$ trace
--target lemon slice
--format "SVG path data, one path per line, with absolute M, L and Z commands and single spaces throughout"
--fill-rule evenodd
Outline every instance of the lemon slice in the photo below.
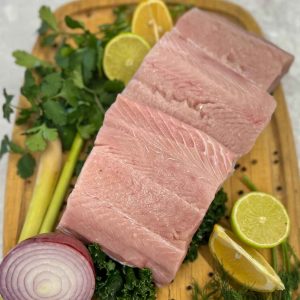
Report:
M 272 248 L 283 242 L 289 234 L 290 224 L 289 218 L 285 208 L 279 200 L 268 194 L 257 192 L 252 192 L 239 199 L 234 205 L 231 216 L 231 221 L 232 227 L 237 236 L 246 243 L 257 248 Z
M 125 33 L 117 36 L 110 41 L 107 45 L 104 52 L 103 65 L 104 71 L 106 75 L 110 80 L 117 79 L 122 81 L 127 84 L 141 64 L 144 58 L 150 49 L 149 45 L 144 39 L 137 35 L 130 33 Z
M 236 281 L 252 290 L 263 292 L 271 292 L 275 290 L 284 290 L 284 285 L 277 274 L 258 251 L 244 244 L 237 239 L 232 232 L 229 231 L 218 225 L 215 225 L 214 230 L 210 238 L 209 245 L 211 251 L 214 256 L 222 266 L 226 272 L 236 280 Z
M 163 1 L 159 0 L 148 0 L 139 4 L 135 10 L 132 22 L 132 32 L 141 36 L 152 46 L 155 44 L 164 33 L 171 30 L 173 26 L 172 18 L 168 9 L 166 5 Z

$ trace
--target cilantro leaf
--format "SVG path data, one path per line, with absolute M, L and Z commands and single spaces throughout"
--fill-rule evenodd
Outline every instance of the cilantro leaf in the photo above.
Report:
M 42 6 L 39 11 L 39 15 L 40 19 L 48 25 L 52 30 L 56 31 L 60 30 L 58 28 L 58 25 L 55 17 L 50 8 L 46 6 Z
M 61 103 L 59 101 L 53 100 L 50 99 L 43 103 L 42 105 L 44 112 L 44 113 L 48 119 L 52 121 L 55 125 L 62 126 L 66 124 L 67 122 L 67 118 L 65 110 Z
M 49 141 L 53 141 L 57 139 L 58 135 L 57 129 L 53 128 L 48 128 L 44 123 L 41 127 L 42 134 L 44 139 Z
M 57 95 L 58 94 L 62 87 L 63 81 L 60 73 L 54 72 L 56 73 L 52 73 L 44 77 L 41 84 L 41 89 L 42 95 L 49 98 Z
M 82 68 L 83 78 L 86 86 L 92 77 L 92 74 L 93 72 L 96 68 L 96 56 L 97 54 L 95 49 L 93 48 L 85 48 L 83 52 Z
M 13 114 L 13 109 L 11 108 L 11 104 L 13 97 L 13 95 L 8 95 L 5 88 L 4 90 L 3 88 L 3 93 L 5 100 L 5 101 L 2 107 L 3 114 L 3 118 L 5 118 L 9 123 L 10 121 L 10 116 L 12 112 Z
M 37 132 L 28 136 L 25 143 L 27 148 L 32 152 L 44 151 L 46 148 L 47 144 L 44 138 L 41 130 L 38 130 Z
M 56 39 L 58 35 L 57 33 L 52 33 L 54 34 L 49 34 L 43 37 L 41 41 L 41 45 L 44 46 L 50 46 L 54 45 Z
M 44 21 L 41 21 L 41 24 L 38 30 L 38 34 L 41 35 L 42 35 L 46 34 L 49 29 L 49 28 L 48 24 Z
M 3 156 L 3 155 L 7 153 L 8 151 L 9 153 L 9 139 L 7 135 L 5 135 L 2 140 L 1 142 L 0 153 L 0 160 Z
M 84 87 L 83 79 L 82 74 L 79 70 L 74 70 L 71 77 L 76 87 L 81 88 L 79 89 L 83 89 Z
M 69 16 L 66 16 L 65 18 L 65 22 L 68 27 L 72 29 L 81 29 L 85 30 L 84 24 L 80 21 L 74 19 Z
M 13 56 L 15 57 L 15 63 L 28 69 L 31 69 L 39 67 L 51 68 L 51 64 L 42 60 L 41 60 L 33 55 L 21 50 L 17 50 L 13 52 Z
M 70 57 L 74 52 L 75 51 L 71 46 L 66 44 L 62 44 L 57 51 L 55 55 L 55 60 L 57 65 L 63 69 L 68 69 L 70 65 Z
M 20 146 L 11 141 L 9 143 L 10 151 L 17 154 L 24 154 L 25 152 L 25 150 Z
M 3 155 L 9 152 L 18 153 L 16 154 L 21 154 L 25 153 L 24 149 L 13 142 L 9 140 L 8 136 L 6 134 L 1 141 L 0 152 L 0 159 L 1 159 Z
M 83 139 L 87 139 L 91 137 L 95 132 L 96 134 L 97 128 L 97 127 L 92 124 L 89 124 L 85 125 L 79 125 L 77 128 L 79 133 Z
M 103 84 L 103 88 L 106 92 L 110 93 L 114 93 L 117 94 L 122 92 L 125 87 L 124 83 L 122 81 L 118 80 L 108 80 Z
M 19 125 L 25 124 L 31 117 L 34 112 L 35 114 L 38 110 L 36 108 L 32 107 L 30 108 L 24 108 L 20 110 L 18 115 L 17 117 L 16 124 Z
M 80 93 L 80 90 L 74 83 L 71 79 L 68 79 L 63 82 L 63 86 L 59 96 L 65 99 L 68 103 L 69 104 L 74 107 L 77 106 L 78 102 L 78 97 Z
M 21 89 L 21 93 L 29 100 L 31 104 L 33 104 L 38 96 L 40 91 L 39 87 L 36 83 L 31 70 L 26 70 L 25 73 L 24 79 L 24 83 Z
M 117 35 L 123 32 L 129 32 L 130 30 L 130 20 L 129 16 L 131 13 L 130 9 L 132 9 L 128 6 L 119 6 L 114 9 L 114 14 L 116 18 L 115 22 L 112 24 L 106 24 L 100 25 L 100 29 L 104 35 L 102 39 L 103 45 L 105 45 L 113 38 Z
M 32 152 L 44 151 L 45 150 L 47 145 L 47 141 L 51 141 L 55 140 L 58 136 L 57 129 L 53 128 L 48 128 L 45 123 L 41 125 L 36 127 L 34 127 L 26 131 L 25 134 L 29 135 L 27 138 L 25 143 L 28 149 Z
M 75 129 L 73 125 L 66 125 L 68 126 L 58 127 L 58 131 L 62 145 L 64 151 L 69 150 L 70 150 L 71 147 L 77 131 L 76 126 Z
M 36 164 L 36 162 L 32 155 L 28 153 L 26 153 L 22 155 L 17 164 L 17 172 L 20 177 L 24 179 L 26 179 L 32 176 L 33 175 Z

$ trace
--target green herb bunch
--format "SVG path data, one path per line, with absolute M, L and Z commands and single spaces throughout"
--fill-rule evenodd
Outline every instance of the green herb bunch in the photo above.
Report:
M 125 266 L 111 259 L 103 252 L 101 250 L 100 246 L 96 244 L 90 244 L 88 248 L 93 260 L 96 272 L 96 287 L 95 296 L 102 300 L 154 300 L 156 295 L 155 291 L 155 287 L 152 281 L 152 275 L 150 270 L 146 269 L 130 268 L 132 267 Z
M 26 130 L 22 133 L 26 136 L 25 147 L 18 146 L 6 136 L 2 139 L 0 151 L 0 158 L 7 152 L 11 152 L 21 154 L 18 164 L 18 174 L 24 179 L 29 177 L 33 174 L 36 163 L 32 153 L 44 151 L 48 142 L 60 138 L 64 149 L 69 151 L 77 131 L 83 139 L 90 139 L 97 133 L 102 123 L 105 112 L 115 100 L 117 94 L 123 90 L 125 84 L 116 80 L 111 81 L 106 78 L 102 68 L 102 62 L 105 44 L 117 34 L 130 30 L 127 7 L 118 7 L 114 12 L 117 18 L 113 24 L 99 26 L 99 32 L 93 33 L 88 30 L 83 23 L 68 16 L 65 17 L 65 24 L 69 31 L 61 30 L 54 15 L 48 7 L 42 6 L 39 12 L 42 24 L 39 30 L 40 42 L 43 47 L 55 49 L 55 54 L 52 62 L 45 61 L 27 52 L 18 50 L 13 53 L 16 64 L 26 68 L 21 94 L 29 101 L 27 107 L 17 107 L 18 113 L 16 124 L 21 125 L 26 124 Z M 13 111 L 12 101 L 13 96 L 8 94 L 4 88 L 3 94 L 6 100 L 3 106 L 3 116 L 8 122 Z

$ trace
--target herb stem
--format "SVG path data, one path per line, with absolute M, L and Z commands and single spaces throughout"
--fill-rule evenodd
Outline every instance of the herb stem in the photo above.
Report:
M 85 90 L 94 96 L 94 98 L 95 102 L 98 107 L 100 111 L 103 115 L 105 114 L 105 110 L 101 103 L 100 99 L 99 98 L 96 93 L 92 90 L 86 87 L 84 87 Z
M 291 266 L 289 258 L 288 251 L 287 242 L 285 241 L 281 244 L 283 256 L 283 264 L 286 272 L 290 273 L 291 269 Z
M 278 261 L 277 248 L 273 248 L 271 249 L 272 257 L 272 265 L 276 273 L 278 273 Z
M 105 110 L 101 103 L 99 98 L 96 93 L 93 93 L 94 95 L 95 100 L 96 104 L 101 112 L 102 112 L 104 116 L 105 113 Z
M 244 175 L 241 179 L 242 183 L 243 183 L 247 186 L 249 190 L 254 191 L 258 191 L 258 189 L 251 180 L 250 180 L 248 176 Z
M 56 224 L 59 214 L 61 208 L 73 174 L 76 163 L 83 147 L 84 141 L 78 133 L 77 133 L 66 161 L 65 163 L 52 199 L 41 228 L 40 233 L 46 233 L 51 232 Z

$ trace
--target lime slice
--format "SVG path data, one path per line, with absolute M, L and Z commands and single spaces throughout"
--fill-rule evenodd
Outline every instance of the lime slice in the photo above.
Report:
M 140 3 L 135 10 L 132 22 L 132 32 L 137 34 L 143 37 L 152 47 L 164 33 L 171 30 L 173 26 L 172 18 L 168 9 L 166 5 L 163 1 L 159 0 L 149 0 Z
M 127 84 L 139 67 L 150 48 L 149 44 L 145 40 L 139 36 L 131 33 L 125 33 L 117 36 L 110 41 L 107 45 L 105 49 L 103 61 L 103 65 L 104 71 L 106 75 L 110 80 L 117 79 L 122 81 Z
M 244 244 L 231 232 L 218 225 L 215 225 L 214 229 L 209 241 L 210 250 L 213 255 L 222 266 L 226 272 L 238 282 L 249 289 L 261 292 L 271 292 L 275 290 L 284 290 L 284 285 L 279 277 L 261 254 L 256 250 Z
M 256 192 L 252 192 L 239 199 L 234 205 L 231 216 L 231 222 L 233 230 L 240 239 L 249 245 L 258 248 L 272 248 L 283 242 L 288 237 L 290 226 L 290 221 L 285 208 L 279 200 L 272 196 L 264 193 Z

